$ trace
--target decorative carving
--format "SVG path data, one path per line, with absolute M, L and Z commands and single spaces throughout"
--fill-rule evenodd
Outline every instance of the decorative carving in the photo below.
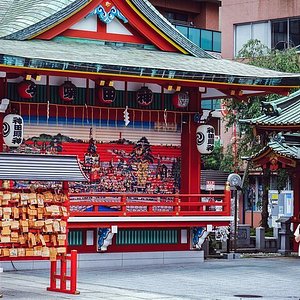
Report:
M 88 17 L 93 15 L 97 15 L 100 20 L 101 21 L 106 24 L 108 24 L 113 21 L 114 18 L 116 17 L 121 20 L 125 23 L 128 23 L 128 21 L 124 15 L 114 6 L 108 1 L 106 1 L 104 5 L 105 6 L 100 5 L 96 8 L 90 13 L 86 16 Z
M 215 238 L 217 241 L 226 242 L 224 241 L 228 240 L 229 231 L 229 227 L 227 226 L 219 226 L 221 227 L 217 227 L 215 231 Z
M 193 228 L 193 240 L 192 238 L 193 243 L 193 247 L 195 247 L 197 249 L 201 249 L 203 244 L 205 240 L 209 234 L 209 232 L 203 227 L 197 227 Z
M 107 251 L 107 247 L 112 244 L 112 240 L 114 235 L 109 228 L 99 228 L 98 231 L 98 251 Z

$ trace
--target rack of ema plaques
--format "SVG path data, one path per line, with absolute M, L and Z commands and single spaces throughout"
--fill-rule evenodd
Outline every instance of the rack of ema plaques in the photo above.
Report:
M 87 179 L 82 172 L 77 156 L 43 155 L 33 155 L 0 153 L 0 180 L 2 180 L 2 187 L 0 191 L 0 215 L 1 219 L 0 226 L 0 261 L 25 260 L 50 260 L 50 285 L 46 290 L 73 294 L 77 294 L 77 252 L 72 250 L 70 255 L 67 251 L 67 224 L 69 212 L 68 181 L 86 181 Z

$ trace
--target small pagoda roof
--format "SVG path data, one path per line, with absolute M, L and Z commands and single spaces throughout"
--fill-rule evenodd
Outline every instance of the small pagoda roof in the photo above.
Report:
M 300 126 L 300 90 L 299 90 L 287 96 L 270 102 L 262 102 L 262 110 L 264 114 L 258 117 L 251 119 L 238 120 L 241 123 L 259 126 Z
M 264 86 L 300 86 L 300 74 L 278 72 L 240 63 L 222 59 L 210 59 L 195 57 L 178 53 L 153 50 L 139 49 L 131 47 L 126 47 L 110 46 L 97 43 L 86 43 L 61 40 L 59 39 L 55 41 L 35 40 L 26 41 L 8 40 L 1 40 L 0 47 L 0 64 L 3 66 L 22 67 L 35 69 L 82 72 L 86 72 L 97 75 L 108 75 L 117 74 L 120 76 L 173 80 L 186 80 L 199 83 L 208 82 L 219 84 L 248 85 L 255 85 L 258 89 Z
M 250 157 L 252 161 L 253 160 L 257 159 L 271 152 L 272 152 L 280 156 L 289 158 L 294 159 L 300 159 L 300 141 L 297 143 L 290 142 L 285 140 L 285 136 L 281 133 L 276 136 L 276 137 L 272 138 L 268 144 L 258 152 L 252 156 Z M 287 136 L 288 139 L 294 136 L 294 134 L 291 134 L 290 137 Z

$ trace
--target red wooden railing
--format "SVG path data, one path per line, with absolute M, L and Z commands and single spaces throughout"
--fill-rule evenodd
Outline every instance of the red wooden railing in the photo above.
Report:
M 227 187 L 223 194 L 164 194 L 110 193 L 70 193 L 70 216 L 75 217 L 84 217 L 113 216 L 117 217 L 130 216 L 230 216 L 230 191 Z

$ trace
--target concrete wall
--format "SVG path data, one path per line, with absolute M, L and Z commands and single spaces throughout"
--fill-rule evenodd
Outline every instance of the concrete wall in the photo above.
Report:
M 178 264 L 194 263 L 197 264 L 204 262 L 204 251 L 175 251 L 163 252 L 157 251 L 159 252 L 140 252 L 118 253 L 108 253 L 86 254 L 78 254 L 78 269 L 112 267 L 123 267 L 141 265 L 155 265 Z M 37 261 L 4 261 L 0 262 L 0 266 L 4 271 L 21 270 L 25 270 L 50 269 L 50 261 Z
M 187 0 L 186 1 L 178 0 L 149 0 L 160 12 L 169 11 L 176 11 L 180 13 L 189 13 L 189 21 L 193 23 L 194 26 L 211 30 L 216 30 L 216 31 L 220 30 L 219 25 L 219 5 L 218 1 L 212 2 L 207 2 L 203 1 L 203 2 Z
M 222 0 L 221 14 L 222 47 L 222 58 L 233 58 L 234 40 L 234 24 L 269 20 L 290 17 L 300 16 L 300 0 L 254 0 L 250 1 L 246 0 L 242 0 L 238 1 L 234 0 Z

